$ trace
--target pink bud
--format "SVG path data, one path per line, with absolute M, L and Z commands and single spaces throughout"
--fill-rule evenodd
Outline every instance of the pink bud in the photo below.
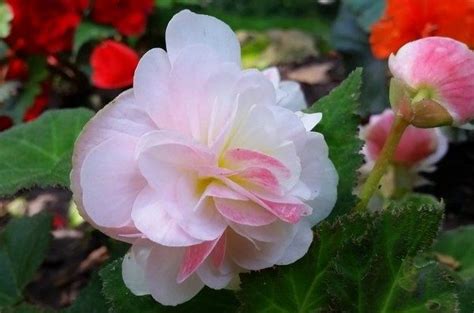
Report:
M 423 129 L 409 126 L 406 130 L 398 146 L 392 161 L 396 164 L 412 168 L 414 167 L 420 170 L 426 170 L 431 169 L 433 165 L 443 157 L 447 150 L 447 141 L 445 136 L 437 129 Z M 378 158 L 392 126 L 395 116 L 392 110 L 386 110 L 381 114 L 372 116 L 369 123 L 361 132 L 361 137 L 365 140 L 366 144 L 363 151 L 369 163 L 374 161 Z
M 390 55 L 389 66 L 394 78 L 395 85 L 392 82 L 391 98 L 392 106 L 403 111 L 403 115 L 414 125 L 421 127 L 431 127 L 448 124 L 462 124 L 474 119 L 474 53 L 464 44 L 452 39 L 441 37 L 429 37 L 406 44 L 394 55 Z M 401 95 L 400 89 L 407 96 Z

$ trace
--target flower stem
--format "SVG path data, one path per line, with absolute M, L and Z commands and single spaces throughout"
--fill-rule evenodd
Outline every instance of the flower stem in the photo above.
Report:
M 375 192 L 378 188 L 381 179 L 385 173 L 391 161 L 402 136 L 404 132 L 409 125 L 410 124 L 399 115 L 397 113 L 388 137 L 378 158 L 372 170 L 363 186 L 359 198 L 361 199 L 354 210 L 361 212 L 365 211 L 370 200 Z

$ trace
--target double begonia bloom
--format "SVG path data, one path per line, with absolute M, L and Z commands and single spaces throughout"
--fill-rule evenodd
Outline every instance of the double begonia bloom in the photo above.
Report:
M 276 67 L 270 67 L 262 72 L 272 83 L 275 88 L 276 92 L 277 101 L 279 105 L 285 108 L 289 109 L 293 111 L 299 111 L 305 109 L 307 105 L 304 94 L 300 86 L 297 82 L 288 80 L 282 80 L 279 72 Z
M 329 215 L 336 200 L 338 176 L 328 156 L 328 148 L 322 135 L 311 131 L 320 118 L 320 114 L 307 115 L 294 112 L 279 105 L 276 95 L 279 91 L 265 75 L 256 70 L 242 70 L 240 66 L 240 47 L 236 36 L 228 26 L 217 19 L 185 10 L 173 16 L 166 30 L 166 50 L 152 49 L 143 56 L 135 72 L 133 89 L 126 91 L 99 112 L 87 125 L 76 143 L 71 176 L 74 198 L 83 216 L 98 229 L 113 237 L 133 244 L 123 263 L 123 277 L 126 284 L 135 295 L 151 294 L 158 302 L 167 305 L 175 305 L 186 301 L 198 293 L 205 285 L 218 290 L 233 285 L 241 272 L 264 269 L 277 264 L 289 264 L 302 257 L 307 251 L 313 237 L 311 227 Z
M 422 129 L 409 125 L 403 135 L 393 157 L 392 163 L 398 165 L 406 167 L 413 171 L 418 172 L 422 171 L 426 172 L 430 172 L 434 170 L 434 165 L 446 154 L 448 147 L 448 142 L 446 137 L 442 133 L 439 128 Z M 388 108 L 383 113 L 376 115 L 372 115 L 369 122 L 365 127 L 361 128 L 361 137 L 365 142 L 363 153 L 370 169 L 378 158 L 387 139 L 395 118 L 394 112 Z
M 391 106 L 400 111 L 409 122 L 418 127 L 430 127 L 453 124 L 459 125 L 474 119 L 474 53 L 464 44 L 449 38 L 437 37 L 429 37 L 406 44 L 395 55 L 391 55 L 389 59 L 389 68 L 394 77 L 391 89 Z

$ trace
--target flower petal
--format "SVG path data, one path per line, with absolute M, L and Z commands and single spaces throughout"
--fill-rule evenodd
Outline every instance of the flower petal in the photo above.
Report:
M 328 157 L 328 148 L 321 133 L 308 133 L 308 139 L 305 150 L 300 154 L 302 167 L 301 181 L 311 190 L 313 200 L 307 202 L 313 209 L 312 214 L 306 218 L 309 222 L 311 226 L 313 226 L 328 216 L 332 210 L 337 200 L 337 196 L 338 174 L 333 164 Z
M 180 51 L 188 46 L 198 44 L 206 45 L 213 49 L 216 53 L 219 53 L 220 58 L 224 61 L 236 63 L 240 66 L 240 45 L 235 34 L 228 25 L 213 17 L 194 13 L 188 10 L 183 10 L 175 15 L 170 21 L 166 30 L 166 47 L 172 63 L 175 61 Z
M 219 240 L 217 239 L 212 241 L 203 242 L 199 244 L 191 246 L 186 248 L 185 252 L 177 278 L 177 282 L 181 283 L 197 270 L 207 257 L 209 256 Z
M 110 139 L 102 143 L 96 147 L 88 154 L 83 163 L 80 176 L 80 181 L 82 189 L 83 201 L 84 208 L 88 216 L 98 225 L 106 227 L 117 227 L 124 226 L 130 222 L 130 214 L 135 200 L 140 191 L 144 188 L 146 183 L 139 171 L 135 161 L 134 152 L 136 145 L 136 139 L 130 136 L 122 135 Z
M 158 193 L 151 188 L 147 187 L 139 194 L 134 204 L 131 216 L 135 226 L 149 239 L 162 245 L 179 247 L 180 246 L 189 246 L 201 243 L 201 240 L 192 237 L 182 229 L 174 219 L 170 217 L 159 198 Z
M 151 294 L 154 299 L 164 305 L 169 305 L 174 306 L 180 304 L 189 300 L 193 297 L 203 288 L 204 284 L 196 274 L 192 275 L 187 279 L 181 283 L 177 283 L 176 278 L 178 274 L 181 262 L 185 252 L 185 248 L 171 248 L 158 245 L 154 245 L 152 250 L 148 259 L 146 270 L 146 277 L 149 289 Z
M 437 96 L 433 99 L 441 103 L 457 123 L 461 124 L 468 121 L 474 117 L 474 81 L 472 78 L 474 75 L 474 53 L 465 44 L 449 38 L 439 37 L 429 37 L 408 43 L 399 50 L 396 55 L 391 55 L 389 61 L 389 66 L 392 73 L 395 77 L 401 80 L 406 84 L 415 89 L 422 87 L 433 88 Z
M 243 201 L 224 199 L 215 198 L 214 201 L 216 207 L 223 216 L 233 222 L 239 224 L 256 226 L 260 226 L 270 224 L 276 220 L 276 216 L 272 214 L 260 206 L 251 201 Z
M 135 243 L 124 257 L 122 264 L 122 276 L 125 284 L 130 290 L 133 294 L 139 296 L 151 294 L 150 293 L 147 282 L 146 283 L 145 271 L 146 263 L 151 251 L 151 245 L 147 244 L 142 240 L 140 240 Z

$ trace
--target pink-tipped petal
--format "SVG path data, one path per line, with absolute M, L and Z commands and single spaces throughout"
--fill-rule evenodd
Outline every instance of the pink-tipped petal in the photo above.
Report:
M 276 216 L 269 212 L 264 208 L 256 204 L 251 201 L 243 201 L 224 199 L 215 198 L 214 202 L 217 208 L 222 215 L 229 220 L 235 223 L 246 225 L 259 226 L 270 224 L 276 220 Z
M 198 268 L 211 253 L 214 248 L 219 240 L 217 239 L 213 241 L 204 242 L 197 245 L 194 245 L 186 248 L 182 263 L 179 271 L 177 277 L 177 282 L 181 283 L 194 273 Z

